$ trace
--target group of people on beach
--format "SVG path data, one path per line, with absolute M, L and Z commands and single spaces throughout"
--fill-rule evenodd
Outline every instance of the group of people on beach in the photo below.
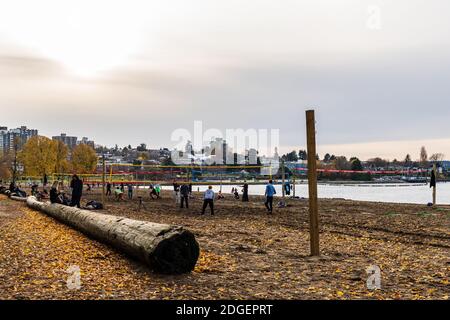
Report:
M 183 184 L 179 185 L 175 180 L 173 183 L 173 192 L 175 200 L 175 203 L 180 205 L 180 208 L 184 208 L 184 204 L 189 209 L 188 200 L 191 195 L 192 191 L 192 184 Z M 207 208 L 209 206 L 212 215 L 214 215 L 214 204 L 216 199 L 219 200 L 224 199 L 225 197 L 220 190 L 216 196 L 212 186 L 210 184 L 203 194 L 203 203 L 201 215 L 204 215 Z M 273 212 L 273 198 L 276 193 L 275 187 L 273 185 L 273 181 L 269 179 L 269 183 L 266 185 L 265 192 L 265 200 L 264 204 L 269 214 Z M 248 202 L 249 200 L 248 191 L 249 187 L 246 182 L 242 187 L 242 202 Z M 240 199 L 239 195 L 238 188 L 233 187 L 231 192 L 235 199 Z
M 70 206 L 81 208 L 81 200 L 83 193 L 83 182 L 76 174 L 72 176 L 70 184 L 71 194 L 71 198 L 69 198 L 64 188 L 63 182 L 58 180 L 54 181 L 51 187 L 49 195 L 50 202 Z M 175 180 L 173 182 L 173 195 L 175 202 L 181 209 L 185 208 L 189 209 L 189 199 L 193 198 L 192 193 L 192 183 L 188 183 L 184 182 L 180 183 Z M 130 183 L 111 184 L 109 181 L 106 185 L 106 195 L 110 197 L 113 193 L 112 189 L 114 188 L 114 196 L 116 201 L 124 201 L 125 187 L 127 190 L 127 196 L 128 200 L 133 200 L 135 186 Z M 202 197 L 203 202 L 201 215 L 205 214 L 207 208 L 209 207 L 212 215 L 214 215 L 214 207 L 215 201 L 225 199 L 225 197 L 221 190 L 216 195 L 211 185 L 209 185 Z M 276 193 L 272 180 L 269 181 L 265 188 L 265 199 L 264 204 L 268 213 L 273 213 L 273 199 Z M 245 202 L 249 202 L 249 194 L 248 196 L 249 185 L 245 181 L 241 187 L 242 197 L 241 199 L 239 193 L 237 186 L 231 189 L 231 193 L 235 199 Z M 149 185 L 149 197 L 152 199 L 161 199 L 161 187 L 159 184 Z M 38 194 L 38 186 L 35 182 L 31 187 L 32 195 Z M 86 191 L 90 191 L 94 185 L 88 183 Z M 17 192 L 18 186 L 9 186 Z M 45 194 L 48 194 L 46 190 L 44 185 Z
M 114 196 L 116 201 L 124 201 L 125 188 L 125 184 L 123 183 L 117 184 L 119 185 L 111 184 L 109 181 L 106 185 L 106 196 L 111 196 L 112 194 L 112 186 L 114 189 Z M 149 197 L 152 199 L 160 199 L 161 188 L 162 187 L 158 184 L 153 185 L 152 183 L 149 187 Z M 127 192 L 127 196 L 128 200 L 133 200 L 134 194 L 134 189 L 136 188 L 132 183 L 128 183 L 126 184 Z
M 180 208 L 185 208 L 183 207 L 189 208 L 189 199 L 192 195 L 192 184 L 190 183 L 188 184 L 184 183 L 180 185 L 174 179 L 173 184 L 173 195 L 175 199 L 175 204 L 180 204 Z
M 8 185 L 10 186 L 3 185 L 3 181 L 1 179 L 0 181 L 0 192 L 2 193 L 6 192 L 10 195 L 12 195 L 20 197 L 25 197 L 27 196 L 26 192 L 22 189 L 20 184 L 18 185 L 14 182 L 12 182 Z
M 248 187 L 249 187 L 247 183 L 245 182 L 243 186 L 241 186 L 242 188 L 242 202 L 247 202 L 249 201 L 248 192 Z M 231 190 L 231 194 L 233 195 L 235 199 L 239 200 L 240 198 L 239 192 L 237 187 L 233 187 Z

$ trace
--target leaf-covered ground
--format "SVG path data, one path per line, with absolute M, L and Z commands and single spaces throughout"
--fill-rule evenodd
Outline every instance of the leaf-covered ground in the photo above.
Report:
M 273 215 L 266 215 L 261 197 L 251 197 L 249 204 L 236 201 L 231 196 L 216 203 L 217 212 L 215 216 L 199 216 L 201 202 L 198 195 L 191 202 L 191 209 L 179 209 L 168 192 L 163 194 L 163 199 L 152 201 L 146 198 L 145 209 L 137 211 L 137 201 L 107 202 L 106 213 L 144 220 L 182 225 L 194 232 L 201 247 L 201 256 L 193 273 L 176 276 L 164 276 L 151 273 L 143 265 L 41 213 L 29 209 L 23 204 L 0 196 L 0 299 L 288 299 L 448 299 L 450 291 L 450 208 L 428 208 L 424 206 L 369 203 L 340 200 L 320 200 L 321 246 L 322 258 L 314 260 L 308 256 L 309 250 L 308 208 L 305 200 L 289 200 L 287 208 L 276 209 Z M 366 268 L 376 264 L 381 270 L 381 290 L 369 290 L 366 283 L 367 277 Z M 73 265 L 81 269 L 81 289 L 67 288 L 68 270 Z M 98 198 L 98 191 L 92 191 L 84 200 Z

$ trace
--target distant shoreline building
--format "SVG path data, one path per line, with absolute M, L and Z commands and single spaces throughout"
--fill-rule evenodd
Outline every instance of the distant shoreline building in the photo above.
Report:
M 14 150 L 15 140 L 17 141 L 17 148 L 20 150 L 23 146 L 30 138 L 38 135 L 38 130 L 34 129 L 28 129 L 25 125 L 18 128 L 8 130 L 8 128 L 1 125 L 0 130 L 0 155 L 4 155 L 4 154 Z

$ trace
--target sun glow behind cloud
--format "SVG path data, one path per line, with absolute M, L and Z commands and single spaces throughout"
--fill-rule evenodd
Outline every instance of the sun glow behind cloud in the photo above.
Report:
M 143 10 L 138 10 L 127 2 L 101 1 L 45 1 L 15 1 L 14 5 L 8 4 L 8 15 L 2 16 L 3 24 L 9 27 L 5 30 L 1 30 L 4 36 L 13 43 L 34 53 L 53 60 L 64 66 L 70 73 L 81 76 L 92 76 L 100 72 L 125 64 L 133 55 L 137 54 L 144 41 L 145 22 L 150 16 L 150 12 Z

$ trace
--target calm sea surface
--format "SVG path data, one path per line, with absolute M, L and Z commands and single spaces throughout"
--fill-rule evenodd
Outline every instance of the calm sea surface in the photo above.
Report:
M 427 185 L 397 184 L 393 185 L 389 184 L 370 184 L 348 185 L 324 185 L 320 184 L 318 187 L 318 193 L 320 198 L 340 198 L 352 200 L 382 202 L 403 203 L 426 204 L 432 201 L 432 189 Z M 450 204 L 450 183 L 438 183 L 437 188 L 437 202 L 441 204 Z M 264 195 L 265 185 L 249 185 L 249 194 L 256 195 Z M 296 185 L 296 195 L 302 197 L 308 197 L 308 186 L 305 184 Z M 224 185 L 222 188 L 222 193 L 229 194 L 233 185 Z M 192 191 L 204 191 L 207 186 L 194 186 Z M 281 195 L 281 185 L 275 185 L 276 190 L 278 195 Z M 221 188 L 217 185 L 212 188 L 217 192 Z M 237 184 L 240 194 L 242 188 Z M 164 189 L 171 189 L 171 187 L 164 187 Z

